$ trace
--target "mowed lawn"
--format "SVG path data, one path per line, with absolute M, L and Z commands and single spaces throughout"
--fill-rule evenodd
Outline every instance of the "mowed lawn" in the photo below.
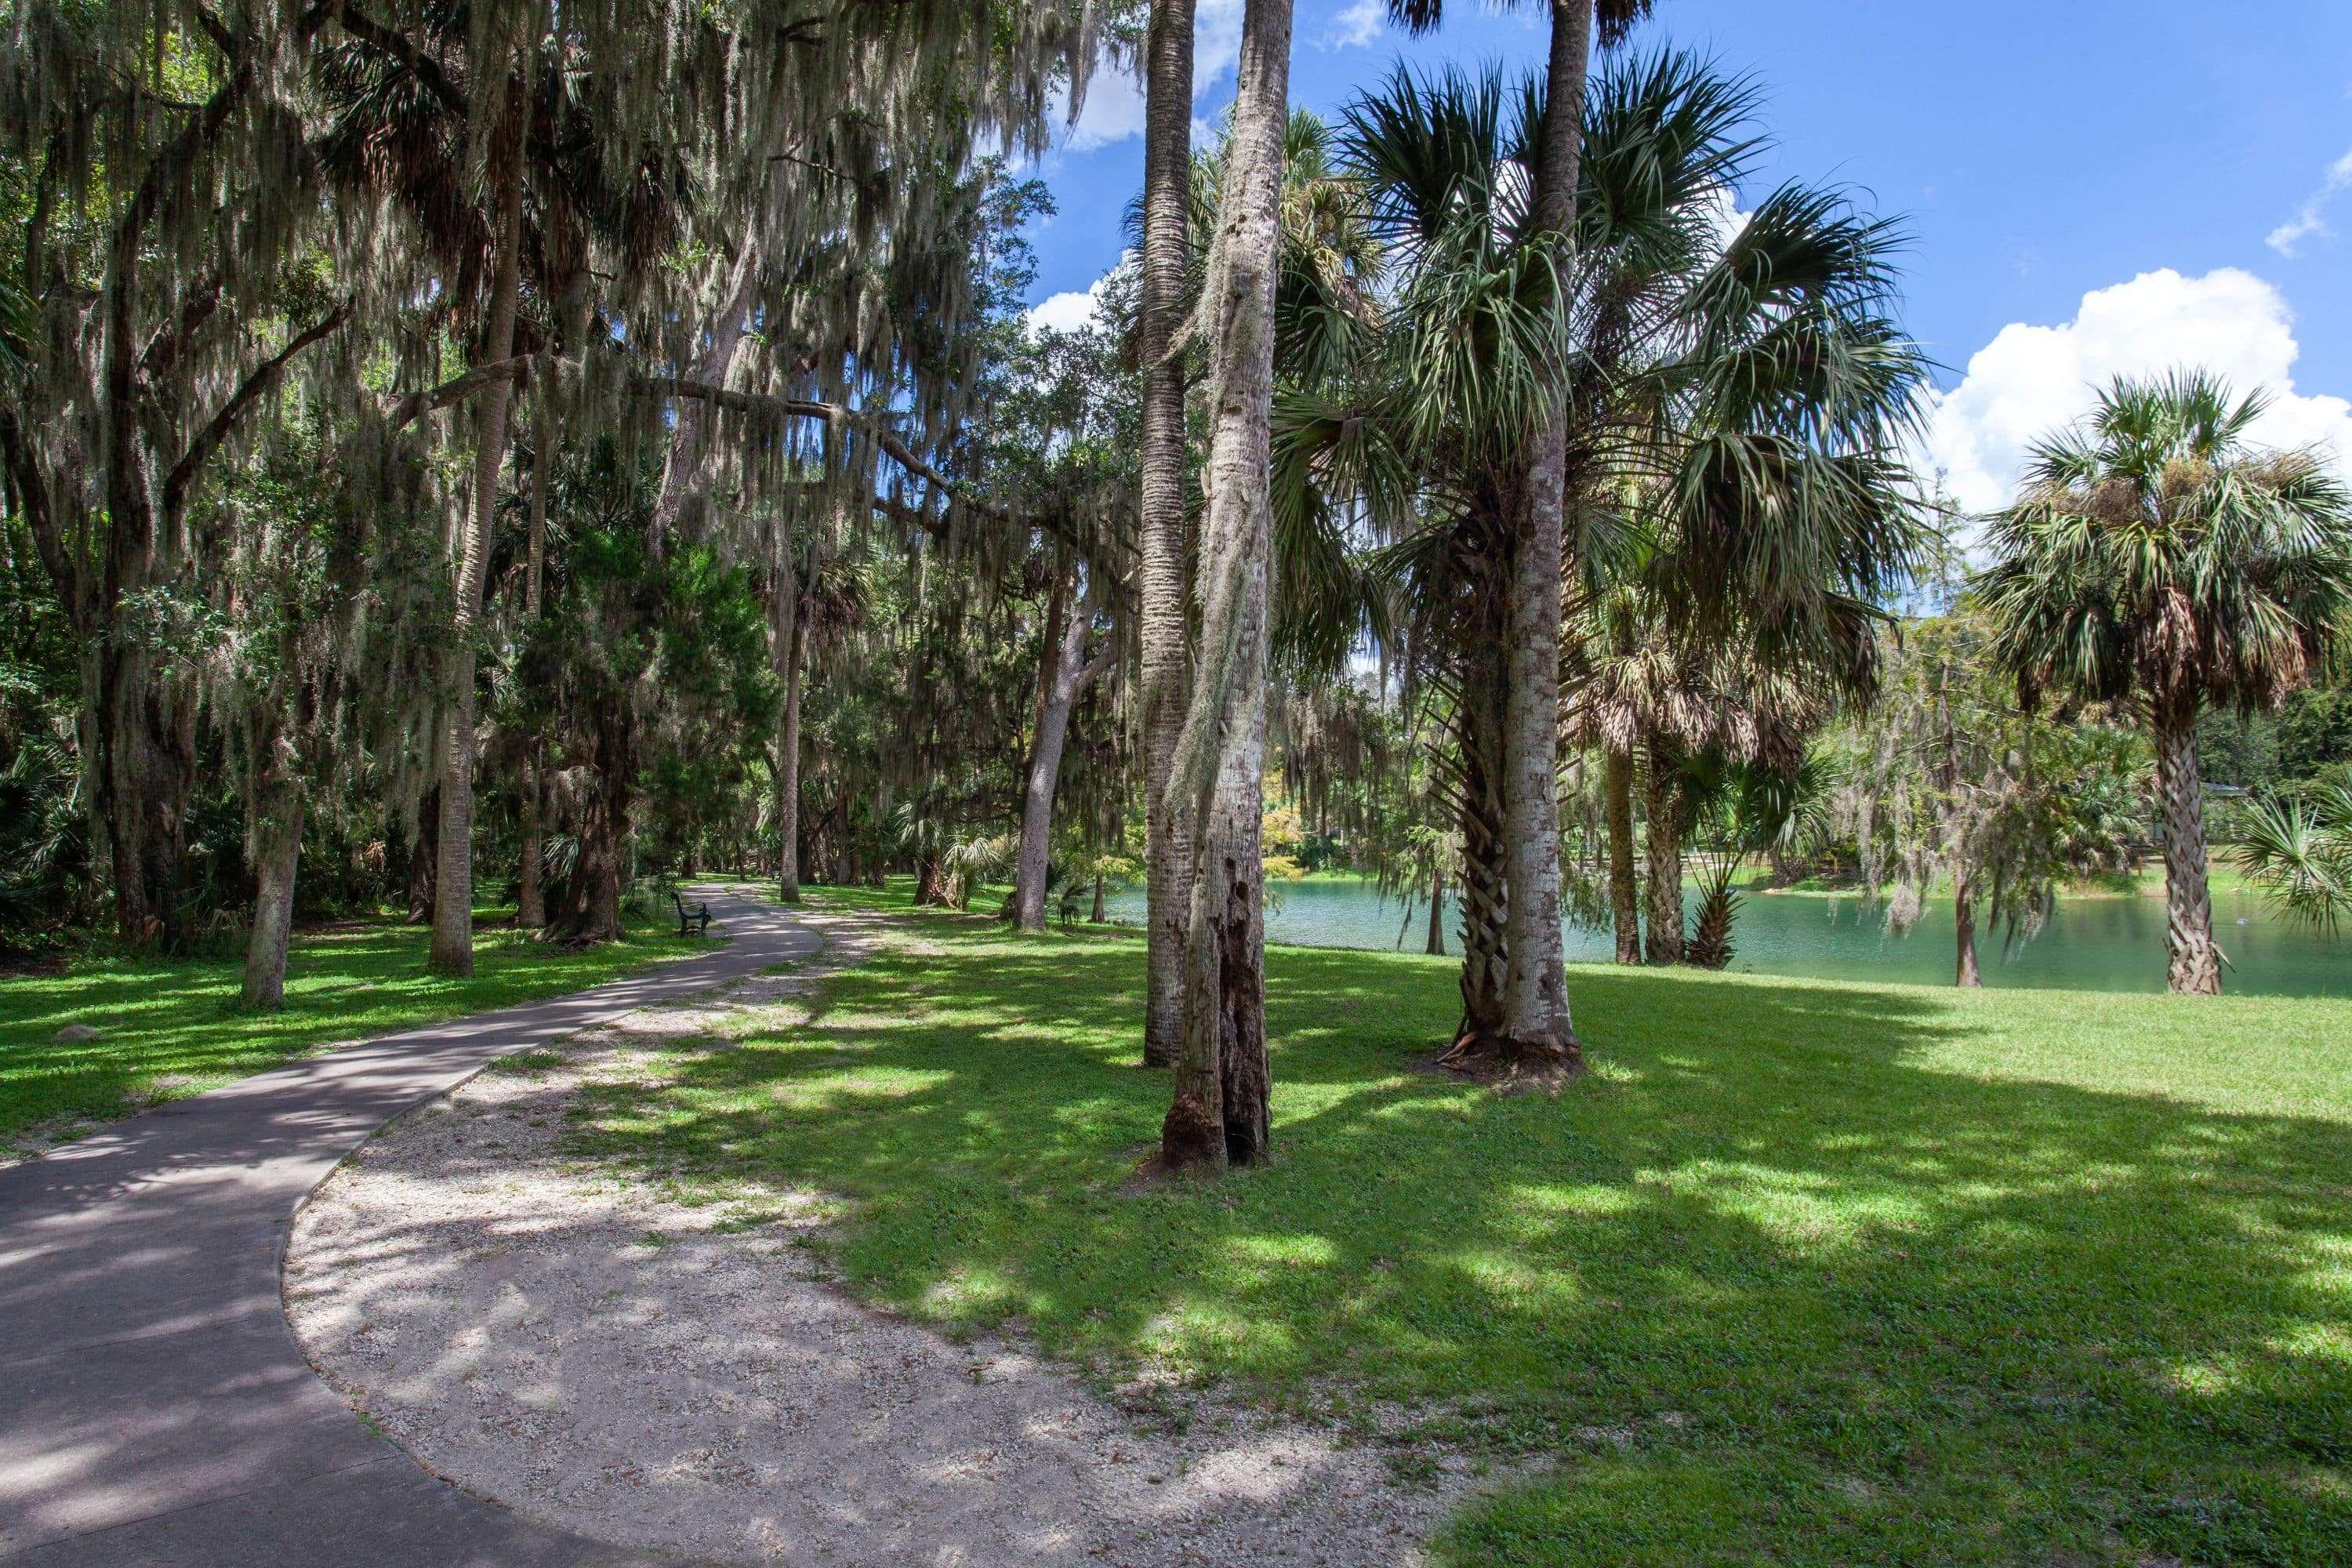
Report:
M 854 1289 L 955 1331 L 1007 1324 L 1106 1377 L 1148 1364 L 1272 1404 L 1357 1412 L 1370 1399 L 1403 1402 L 1428 1432 L 1489 1455 L 1507 1481 L 1449 1526 L 1444 1559 L 1465 1564 L 2346 1564 L 2352 1543 L 2352 1004 L 1890 987 L 1579 967 L 1570 989 L 1598 1073 L 1556 1098 L 1501 1098 L 1423 1068 L 1455 1016 L 1453 965 L 1420 957 L 1286 949 L 1268 955 L 1278 1162 L 1213 1184 L 1131 1189 L 1166 1103 L 1166 1079 L 1136 1067 L 1144 962 L 1131 935 L 1015 936 L 986 919 L 906 913 L 900 891 L 818 898 L 899 910 L 883 952 L 825 983 L 814 1026 L 672 1056 L 662 1092 L 616 1088 L 582 1108 L 583 1147 L 716 1197 L 756 1182 L 838 1194 L 844 1213 L 828 1243 Z
M 378 920 L 295 934 L 280 1013 L 256 1013 L 242 1006 L 239 961 L 93 957 L 53 973 L 0 975 L 0 1151 L 27 1131 L 55 1137 L 269 1068 L 315 1048 L 590 986 L 698 946 L 648 922 L 626 942 L 581 952 L 548 944 L 515 929 L 478 929 L 475 977 L 457 981 L 425 973 L 428 930 Z M 100 1031 L 94 1041 L 60 1042 L 57 1034 L 76 1024 Z

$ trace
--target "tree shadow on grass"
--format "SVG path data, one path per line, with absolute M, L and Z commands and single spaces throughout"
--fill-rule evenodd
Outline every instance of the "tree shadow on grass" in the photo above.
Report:
M 950 1328 L 1019 1323 L 1054 1352 L 1113 1371 L 1154 1362 L 1281 1400 L 1401 1399 L 1455 1439 L 1569 1461 L 1562 1476 L 1493 1503 L 1462 1526 L 1465 1562 L 2352 1562 L 2352 1128 L 2326 1118 L 2229 1113 L 2178 1100 L 1954 1070 L 1977 1016 L 1928 992 L 1586 969 L 1576 976 L 1579 1026 L 1606 1046 L 1601 1074 L 1554 1098 L 1502 1099 L 1419 1069 L 1454 1013 L 1451 967 L 1372 954 L 1277 950 L 1268 961 L 1277 1163 L 1213 1184 L 1119 1192 L 1165 1107 L 1165 1082 L 1134 1069 L 1143 955 L 1135 943 L 1029 942 L 927 921 L 942 954 L 885 954 L 827 983 L 823 1020 L 676 1060 L 670 1088 L 593 1098 L 580 1129 L 590 1149 L 683 1178 L 822 1189 L 852 1200 L 836 1259 L 858 1289 Z M 2084 997 L 2084 1029 L 2130 1027 L 2098 1014 L 2116 999 Z

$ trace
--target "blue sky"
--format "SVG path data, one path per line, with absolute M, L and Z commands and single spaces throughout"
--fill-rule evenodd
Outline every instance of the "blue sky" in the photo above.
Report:
M 2264 436 L 2276 442 L 2329 442 L 2352 462 L 2352 5 L 2346 0 L 2281 0 L 2239 9 L 2179 0 L 1980 0 L 1969 7 L 1876 0 L 1663 0 L 1630 47 L 1688 46 L 1758 79 L 1766 95 L 1760 125 L 1776 142 L 1748 197 L 1790 176 L 1840 182 L 1877 210 L 1906 216 L 1915 239 L 1906 286 L 1909 329 L 1944 367 L 1927 460 L 1948 470 L 1964 505 L 1996 505 L 2031 435 L 2085 405 L 2089 382 L 2178 360 L 2203 361 L 2278 399 Z M 1380 25 L 1378 0 L 1298 0 L 1293 101 L 1328 113 L 1398 60 L 1538 67 L 1545 7 L 1505 9 L 1458 0 L 1444 30 L 1419 41 Z M 1039 298 L 1082 291 L 1118 259 L 1122 210 L 1140 183 L 1140 94 L 1130 81 L 1099 77 L 1077 127 L 1040 167 L 1060 209 L 1038 232 Z M 1201 0 L 1198 119 L 1213 121 L 1230 100 L 1241 0 Z

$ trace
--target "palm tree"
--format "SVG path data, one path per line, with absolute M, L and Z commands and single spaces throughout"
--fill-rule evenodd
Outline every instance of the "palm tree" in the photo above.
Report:
M 1505 554 L 1506 681 L 1503 687 L 1503 837 L 1511 888 L 1506 919 L 1508 963 L 1501 1026 L 1506 1053 L 1515 1060 L 1533 1057 L 1571 1071 L 1582 1066 L 1566 994 L 1560 907 L 1558 687 L 1570 411 L 1565 384 L 1557 384 L 1522 458 Z M 1652 7 L 1647 0 L 1550 0 L 1551 29 L 1543 102 L 1573 109 L 1541 116 L 1526 165 L 1532 183 L 1531 237 L 1564 274 L 1577 229 L 1586 80 L 1596 26 L 1603 47 L 1615 43 Z M 1391 0 L 1391 15 L 1419 32 L 1442 20 L 1443 0 Z
M 2247 435 L 2265 405 L 2259 394 L 2235 400 L 2224 382 L 2200 369 L 2147 380 L 2117 377 L 2085 420 L 2036 445 L 2017 503 L 1993 519 L 1988 541 L 1995 562 L 1980 585 L 1999 658 L 2028 699 L 2045 691 L 2078 700 L 2136 704 L 2153 741 L 2166 855 L 2168 980 L 2175 994 L 2218 994 L 2221 956 L 2212 933 L 2196 726 L 2208 707 L 2256 710 L 2305 683 L 2352 603 L 2352 497 L 2315 452 L 2256 450 Z
M 1602 640 L 1612 606 L 1640 609 L 1640 637 L 1622 647 L 1571 647 L 1568 665 L 1600 682 L 1570 691 L 1569 718 L 1610 751 L 1612 886 L 1631 939 L 1633 763 L 1679 722 L 1613 723 L 1606 710 L 1634 714 L 1650 674 L 1660 701 L 1673 696 L 1672 669 L 1712 643 L 1738 645 L 1754 663 L 1833 671 L 1824 689 L 1866 689 L 1869 608 L 1906 575 L 1920 538 L 1899 444 L 1923 365 L 1887 319 L 1893 231 L 1828 194 L 1795 185 L 1769 194 L 1727 246 L 1715 226 L 1720 192 L 1735 184 L 1758 144 L 1743 129 L 1754 93 L 1688 56 L 1670 53 L 1610 68 L 1588 102 L 1576 259 L 1568 270 L 1570 435 L 1565 479 L 1575 542 L 1563 587 Z M 1276 445 L 1277 537 L 1339 528 L 1358 510 L 1395 541 L 1374 563 L 1395 605 L 1377 606 L 1436 703 L 1452 745 L 1440 781 L 1462 828 L 1465 1059 L 1514 1055 L 1506 1026 L 1509 959 L 1506 716 L 1493 696 L 1511 679 L 1502 631 L 1525 453 L 1547 417 L 1560 331 L 1551 264 L 1528 218 L 1528 164 L 1543 116 L 1539 86 L 1507 93 L 1499 76 L 1401 74 L 1347 112 L 1341 147 L 1388 248 L 1391 283 L 1340 373 L 1281 395 Z M 1618 661 L 1652 656 L 1664 661 L 1653 672 Z
M 1183 722 L 1188 666 L 1185 371 L 1170 349 L 1181 318 L 1188 260 L 1194 35 L 1194 0 L 1151 0 L 1147 41 L 1141 347 L 1143 364 L 1139 595 L 1140 676 L 1147 813 L 1148 980 L 1144 1059 L 1147 1066 L 1169 1067 L 1176 1061 L 1182 1033 L 1184 939 L 1191 900 L 1192 831 L 1182 803 L 1169 788 L 1177 738 Z

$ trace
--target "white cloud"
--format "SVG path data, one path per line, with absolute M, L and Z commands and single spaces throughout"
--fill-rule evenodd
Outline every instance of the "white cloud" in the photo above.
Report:
M 1145 95 L 1139 83 L 1124 70 L 1099 69 L 1089 82 L 1079 117 L 1067 132 L 1063 144 L 1071 151 L 1087 152 L 1140 134 L 1145 125 Z
M 2149 376 L 2179 366 L 2203 366 L 2226 378 L 2239 394 L 2262 389 L 2273 401 L 2252 437 L 2264 446 L 2332 447 L 2338 463 L 2352 463 L 2352 403 L 2336 396 L 2298 395 L 2291 373 L 2299 353 L 2287 301 L 2273 285 L 2240 268 L 2221 268 L 2193 279 L 2168 268 L 2084 295 L 2074 320 L 2053 327 L 2012 322 L 1970 359 L 1963 383 L 1937 399 L 1928 422 L 1921 465 L 1943 470 L 1957 503 L 1969 512 L 1988 512 L 2009 503 L 2032 443 L 2091 409 L 2098 388 L 2118 374 Z
M 2326 210 L 2334 199 L 2352 185 L 2352 151 L 2348 151 L 2326 169 L 2321 186 L 2302 203 L 2294 216 L 2268 234 L 2265 244 L 2283 256 L 2294 258 L 2304 240 L 2330 237 L 2332 231 L 2326 220 Z
M 1706 214 L 1717 250 L 1727 249 L 1744 230 L 1754 214 L 1738 209 L 1737 193 L 1727 186 L 1717 185 L 1706 199 Z
M 1078 120 L 1065 138 L 1065 146 L 1076 152 L 1090 151 L 1142 134 L 1147 100 L 1140 79 L 1124 70 L 1099 69 L 1089 83 Z M 1194 97 L 1203 97 L 1237 68 L 1244 0 L 1199 0 L 1195 18 Z
M 1371 44 L 1385 30 L 1388 16 L 1388 0 L 1352 0 L 1333 16 L 1322 39 L 1322 47 L 1328 48 L 1361 47 Z
M 1093 321 L 1105 290 L 1117 268 L 1096 279 L 1086 290 L 1056 292 L 1029 310 L 1025 317 L 1032 331 L 1050 330 L 1066 331 L 1080 330 Z M 1131 251 L 1122 258 L 1122 265 L 1133 255 Z

